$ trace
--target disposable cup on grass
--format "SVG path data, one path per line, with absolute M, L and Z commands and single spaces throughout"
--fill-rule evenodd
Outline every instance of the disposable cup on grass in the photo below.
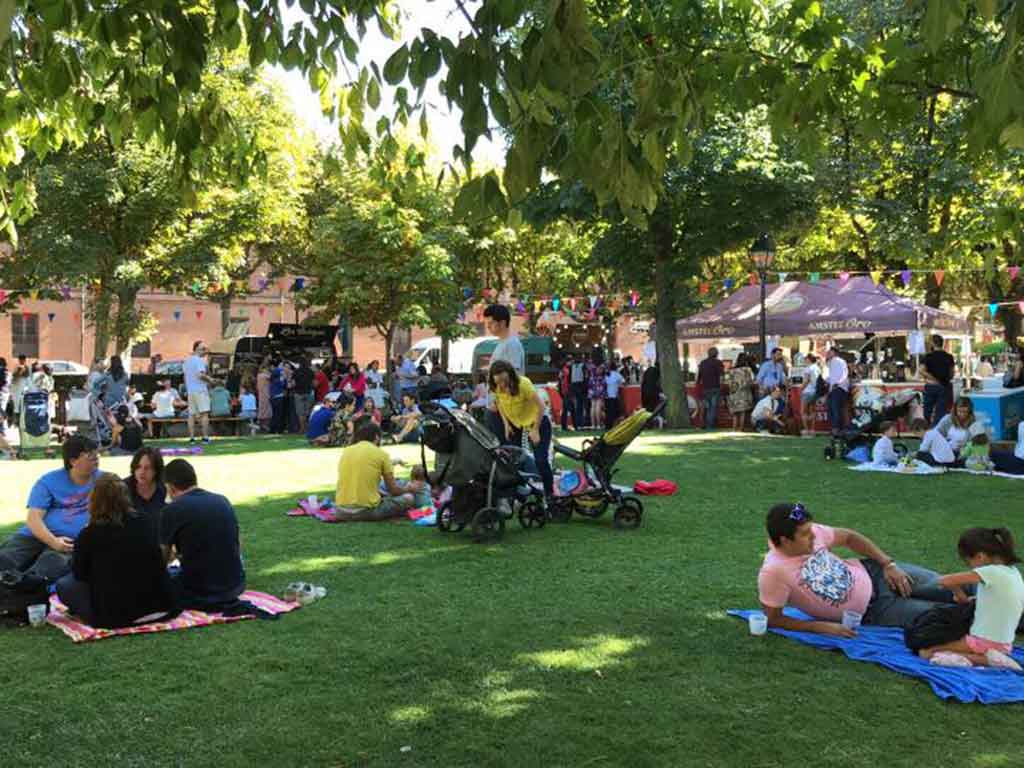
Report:
M 758 612 L 750 615 L 748 619 L 748 624 L 751 635 L 758 636 L 762 636 L 766 633 L 768 625 L 767 617 L 764 613 Z
M 27 607 L 27 612 L 29 621 L 32 627 L 37 627 L 42 625 L 45 623 L 47 612 L 47 604 L 34 604 Z
M 318 498 L 316 494 L 310 494 L 307 500 L 308 504 L 311 509 L 315 509 L 319 507 Z
M 843 612 L 842 621 L 842 625 L 848 629 L 855 631 L 859 628 L 862 622 L 862 614 L 848 610 Z

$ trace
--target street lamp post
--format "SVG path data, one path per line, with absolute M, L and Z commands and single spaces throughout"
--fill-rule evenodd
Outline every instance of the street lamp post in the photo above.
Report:
M 767 272 L 775 257 L 775 244 L 771 236 L 767 233 L 761 233 L 750 248 L 750 255 L 758 274 L 760 286 L 760 354 L 762 362 L 767 359 L 766 322 L 766 286 Z

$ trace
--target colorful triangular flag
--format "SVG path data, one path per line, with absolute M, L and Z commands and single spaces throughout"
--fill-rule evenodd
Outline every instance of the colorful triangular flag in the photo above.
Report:
M 709 284 L 706 282 L 701 282 L 699 285 L 699 293 L 702 295 L 709 293 L 710 288 Z
M 559 297 L 555 297 L 552 302 L 552 307 L 556 312 L 559 311 L 561 305 L 561 301 Z
M 180 320 L 182 314 L 180 310 L 176 310 L 173 312 L 173 316 L 176 321 Z
M 201 310 L 196 310 L 195 313 L 197 319 L 201 320 L 203 315 L 203 311 Z
M 735 281 L 731 278 L 726 278 L 724 281 L 724 287 L 726 291 L 731 291 L 735 284 Z
M 52 312 L 51 312 L 47 314 L 47 315 L 49 322 L 53 322 L 56 316 L 56 314 Z
M 912 281 L 912 271 L 908 269 L 904 269 L 900 272 L 900 276 L 904 287 L 909 288 Z
M 1024 314 L 1024 301 L 1020 301 L 1018 304 L 1019 311 L 1023 314 Z
M 819 282 L 820 278 L 820 272 L 811 272 L 809 277 L 812 284 Z
M 882 278 L 883 272 L 882 270 L 875 270 L 870 273 L 872 280 L 876 286 L 880 284 Z
M 540 313 L 544 306 L 544 302 L 540 300 L 536 300 L 534 303 L 534 313 Z
M 993 318 L 995 317 L 998 311 L 998 303 L 990 303 L 988 306 L 990 313 Z
M 265 315 L 266 313 L 266 307 L 262 306 L 258 308 L 258 312 L 261 317 Z
M 597 296 L 593 295 L 589 296 L 589 301 L 591 309 L 595 308 L 597 304 L 598 298 Z
M 1008 270 L 1011 281 L 1016 280 L 1020 270 L 1020 266 L 1009 266 Z
M 847 271 L 841 271 L 839 274 L 839 279 L 844 283 L 848 281 L 850 277 L 850 273 Z
M 788 277 L 788 272 L 778 272 L 779 282 L 782 283 L 786 282 L 786 278 Z
M 941 286 L 943 282 L 945 274 L 945 270 L 939 269 L 934 271 L 934 276 L 937 286 Z

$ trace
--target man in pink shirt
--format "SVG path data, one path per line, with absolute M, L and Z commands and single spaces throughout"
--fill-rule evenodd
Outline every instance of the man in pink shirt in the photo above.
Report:
M 853 530 L 817 524 L 802 504 L 776 504 L 768 513 L 766 526 L 770 541 L 758 578 L 759 596 L 770 626 L 790 630 L 851 637 L 855 634 L 840 623 L 845 610 L 862 614 L 864 624 L 906 627 L 917 616 L 941 603 L 954 603 L 953 593 L 938 586 L 939 573 L 910 564 L 898 564 L 867 537 Z M 794 607 L 813 617 L 810 621 L 784 616 L 783 609 L 787 606 Z M 834 547 L 844 547 L 860 555 L 863 559 L 841 559 L 830 550 Z

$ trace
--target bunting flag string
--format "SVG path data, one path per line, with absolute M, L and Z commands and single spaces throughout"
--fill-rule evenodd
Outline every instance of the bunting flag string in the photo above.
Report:
M 53 323 L 56 317 L 56 313 L 51 312 L 47 314 L 48 319 L 50 323 Z

